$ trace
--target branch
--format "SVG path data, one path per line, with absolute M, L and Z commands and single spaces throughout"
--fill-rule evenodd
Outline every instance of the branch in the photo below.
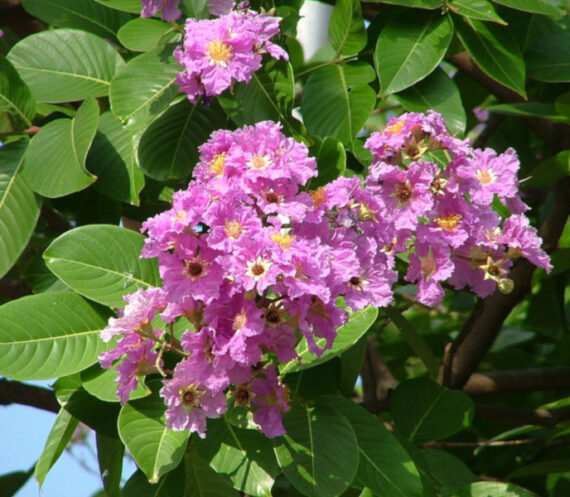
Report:
M 570 368 L 534 368 L 536 369 L 492 371 L 485 373 L 473 373 L 463 387 L 463 391 L 471 395 L 478 395 L 509 392 L 525 392 L 541 390 L 563 390 L 570 389 Z
M 53 391 L 45 388 L 18 382 L 0 378 L 0 405 L 22 404 L 55 413 L 59 413 L 60 407 Z
M 504 321 L 514 307 L 529 293 L 531 286 L 531 279 L 535 268 L 528 260 L 520 259 L 515 264 L 509 276 L 515 283 L 514 291 L 506 295 L 497 291 L 492 295 L 479 301 L 465 325 L 459 336 L 445 352 L 443 362 L 443 384 L 452 388 L 461 389 L 474 371 L 494 341 L 500 330 Z M 554 187 L 554 204 L 548 217 L 543 224 L 539 232 L 543 240 L 543 247 L 548 253 L 556 248 L 567 219 L 570 215 L 570 179 L 566 178 L 557 183 Z
M 551 410 L 541 409 L 530 409 L 512 408 L 500 405 L 479 404 L 475 403 L 475 416 L 481 418 L 489 419 L 506 422 L 511 424 L 526 425 L 536 425 L 550 428 L 555 426 L 559 423 L 570 420 L 570 407 L 565 407 Z

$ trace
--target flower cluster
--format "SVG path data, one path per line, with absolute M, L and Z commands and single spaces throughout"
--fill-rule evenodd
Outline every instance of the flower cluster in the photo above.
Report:
M 267 121 L 233 131 L 219 130 L 200 149 L 200 159 L 188 189 L 174 193 L 172 208 L 144 222 L 143 231 L 148 234 L 142 256 L 158 258 L 163 287 L 140 290 L 127 298 L 128 303 L 121 316 L 112 320 L 102 334 L 105 341 L 118 336 L 117 348 L 100 356 L 104 368 L 120 358 L 118 395 L 125 403 L 139 376 L 159 371 L 165 377 L 161 394 L 167 407 L 167 425 L 174 429 L 195 431 L 204 437 L 207 419 L 221 416 L 232 403 L 250 410 L 261 431 L 271 437 L 285 433 L 280 414 L 288 409 L 288 391 L 279 379 L 276 365 L 298 358 L 294 347 L 303 336 L 311 352 L 319 355 L 333 344 L 337 328 L 346 322 L 349 310 L 387 306 L 393 299 L 392 287 L 397 279 L 396 257 L 409 261 L 405 279 L 418 284 L 417 301 L 431 306 L 443 299 L 445 281 L 457 288 L 468 286 L 484 297 L 496 288 L 509 292 L 513 283 L 506 277 L 512 260 L 520 255 L 549 270 L 549 260 L 540 247 L 540 239 L 523 214 L 527 208 L 518 196 L 517 159 L 512 149 L 500 155 L 490 150 L 478 150 L 448 134 L 441 116 L 433 112 L 426 114 L 407 114 L 391 121 L 383 131 L 371 135 L 366 145 L 376 157 L 365 179 L 341 177 L 326 185 L 311 189 L 308 182 L 317 175 L 315 160 L 309 157 L 306 146 L 282 135 L 280 125 Z M 492 208 L 497 202 L 512 213 L 504 219 Z M 182 359 L 167 370 L 172 353 Z
M 418 301 L 431 306 L 440 301 L 444 294 L 442 283 L 447 280 L 456 290 L 468 286 L 480 297 L 488 296 L 498 286 L 500 290 L 507 293 L 512 290 L 513 282 L 507 276 L 513 259 L 523 256 L 538 266 L 550 270 L 549 259 L 541 248 L 541 241 L 523 213 L 528 209 L 519 196 L 517 174 L 519 163 L 514 150 L 510 149 L 499 155 L 492 149 L 479 150 L 472 148 L 467 140 L 460 140 L 448 135 L 442 116 L 432 111 L 426 115 L 411 113 L 392 119 L 382 131 L 373 133 L 365 144 L 375 156 L 366 183 L 386 207 L 395 229 L 395 240 L 403 242 L 409 254 L 409 267 L 405 279 L 418 285 Z M 499 206 L 510 214 L 504 221 L 493 206 Z
M 181 16 L 181 12 L 177 7 L 181 0 L 141 0 L 141 17 L 146 18 L 151 17 L 160 12 L 163 20 L 168 21 L 172 21 L 177 19 Z
M 288 60 L 287 52 L 269 40 L 279 32 L 280 19 L 249 10 L 240 10 L 231 12 L 211 20 L 199 20 L 191 18 L 186 20 L 183 45 L 176 48 L 173 54 L 184 68 L 178 75 L 176 82 L 182 92 L 194 103 L 199 96 L 211 97 L 219 94 L 231 87 L 234 82 L 250 82 L 253 73 L 261 68 L 262 56 L 265 52 L 275 58 Z M 217 12 L 225 12 L 227 7 L 216 2 L 212 7 Z

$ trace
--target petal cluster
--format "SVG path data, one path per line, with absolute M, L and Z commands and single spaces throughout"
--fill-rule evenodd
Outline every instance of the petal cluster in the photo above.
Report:
M 151 17 L 160 12 L 163 20 L 168 21 L 172 21 L 177 19 L 181 16 L 181 12 L 177 7 L 181 0 L 141 0 L 141 17 L 146 18 Z

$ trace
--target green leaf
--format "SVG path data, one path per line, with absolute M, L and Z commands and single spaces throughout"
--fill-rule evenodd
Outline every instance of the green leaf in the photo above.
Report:
M 435 356 L 427 343 L 414 327 L 403 315 L 400 311 L 393 307 L 387 307 L 382 310 L 386 315 L 394 324 L 398 329 L 408 344 L 414 352 L 423 362 L 431 377 L 435 379 L 437 377 L 439 368 L 439 362 Z
M 157 19 L 147 18 L 139 18 L 128 21 L 118 32 L 119 41 L 130 50 L 139 52 L 146 52 L 155 50 L 161 45 L 179 38 L 179 36 L 172 24 Z
M 468 18 L 465 23 L 458 19 L 456 23 L 456 32 L 468 53 L 476 63 L 488 76 L 526 98 L 525 83 L 525 65 L 520 48 L 511 31 L 506 28 L 491 24 L 487 24 Z
M 23 179 L 20 173 L 27 144 L 27 140 L 21 140 L 7 145 L 0 150 L 0 277 L 4 276 L 15 263 L 27 244 L 33 232 L 39 215 L 41 202 Z
M 503 104 L 499 104 L 488 106 L 485 109 L 491 112 L 507 115 L 529 117 L 535 117 L 563 123 L 570 124 L 570 116 L 559 114 L 554 104 L 550 103 L 532 102 L 521 102 L 523 103 Z
M 145 131 L 140 140 L 138 155 L 142 170 L 153 179 L 162 180 L 179 179 L 189 175 L 198 161 L 198 147 L 206 141 L 214 130 L 225 127 L 226 121 L 226 116 L 222 109 L 214 102 L 208 106 L 200 104 L 193 105 L 185 99 L 170 108 L 150 125 Z
M 122 297 L 133 292 L 138 288 L 145 288 L 158 285 L 159 279 L 156 260 L 139 258 L 145 238 L 139 233 L 113 225 L 86 225 L 67 231 L 51 243 L 44 253 L 44 258 L 49 269 L 70 287 L 90 299 L 112 307 L 122 307 L 126 304 Z
M 467 485 L 477 480 L 476 476 L 466 464 L 462 460 L 446 451 L 431 448 L 422 450 L 422 454 L 427 464 L 429 474 L 435 478 L 440 484 L 450 487 L 455 487 Z
M 105 112 L 101 117 L 96 135 L 87 158 L 87 168 L 99 177 L 94 186 L 97 190 L 112 199 L 134 205 L 139 205 L 139 194 L 145 184 L 144 175 L 138 164 L 133 135 L 127 129 L 123 128 L 118 120 L 109 112 Z
M 151 484 L 142 471 L 138 470 L 132 475 L 123 487 L 121 497 L 186 497 L 185 488 L 185 472 L 184 463 L 180 463 L 179 466 L 162 477 L 157 484 Z
M 278 469 L 271 443 L 267 437 L 255 430 L 249 430 L 238 428 L 229 424 L 225 418 L 208 422 L 208 434 L 207 439 L 197 441 L 196 448 L 201 457 L 209 461 L 210 466 L 218 473 L 228 475 L 235 488 L 248 495 L 259 496 L 271 496 L 271 491 Z
M 30 90 L 22 80 L 13 66 L 3 55 L 0 55 L 0 113 L 6 112 L 12 116 L 15 121 L 16 128 L 32 127 L 32 120 L 35 114 L 35 103 L 32 97 Z
M 70 292 L 50 292 L 42 294 L 27 296 L 0 306 L 0 374 L 19 380 L 49 379 L 70 374 L 84 369 L 97 361 L 98 354 L 109 348 L 99 338 L 99 333 L 107 324 L 108 314 L 90 304 L 78 295 Z
M 443 70 L 438 68 L 429 76 L 417 84 L 395 95 L 396 99 L 402 104 L 407 111 L 416 112 L 425 112 L 431 108 L 444 116 L 447 125 L 451 133 L 456 134 L 460 134 L 464 133 L 466 125 L 466 115 L 461 101 L 461 97 L 456 85 L 447 75 Z
M 378 37 L 374 54 L 375 64 L 380 80 L 382 94 L 388 94 L 400 91 L 420 81 L 434 70 L 442 60 L 452 39 L 453 33 L 453 25 L 449 16 L 443 16 L 439 13 L 427 13 L 419 11 L 403 11 L 390 19 Z
M 185 455 L 186 492 L 184 497 L 238 497 L 239 495 L 223 477 L 217 473 L 202 459 L 193 451 Z
M 209 16 L 208 4 L 208 0 L 181 0 L 180 8 L 181 8 L 184 15 L 185 13 L 187 17 L 193 17 L 197 19 L 207 19 Z
M 343 493 L 352 483 L 357 471 L 359 454 L 356 436 L 351 426 L 345 417 L 329 407 L 317 405 L 313 407 L 298 404 L 293 406 L 284 416 L 284 424 L 287 434 L 274 440 L 274 448 L 279 464 L 290 483 L 303 494 L 312 497 L 336 497 Z
M 353 396 L 355 385 L 362 371 L 367 349 L 368 343 L 366 336 L 363 336 L 352 346 L 340 355 L 340 375 L 338 389 L 341 394 L 349 398 Z
M 337 64 L 324 67 L 313 72 L 306 82 L 301 103 L 301 111 L 305 125 L 310 133 L 322 137 L 330 136 L 338 138 L 346 147 L 352 147 L 354 139 L 368 118 L 374 107 L 376 99 L 375 92 L 366 84 L 374 79 L 374 73 L 371 67 L 363 62 L 344 64 Z
M 518 468 L 508 474 L 505 478 L 509 479 L 549 474 L 554 473 L 563 473 L 568 472 L 568 468 L 570 467 L 570 459 L 552 459 L 529 464 Z
M 116 438 L 110 437 L 97 433 L 96 436 L 97 456 L 99 467 L 101 477 L 106 496 L 111 497 L 121 497 L 121 478 L 125 448 L 121 441 Z
M 50 198 L 56 198 L 85 189 L 96 180 L 95 176 L 89 173 L 85 167 L 87 154 L 96 133 L 99 119 L 99 110 L 97 102 L 93 99 L 88 99 L 79 108 L 74 119 L 58 119 L 49 123 L 40 130 L 32 139 L 25 157 L 23 172 L 24 178 L 31 188 L 41 195 Z
M 336 51 L 337 55 L 350 55 L 358 53 L 366 46 L 367 40 L 367 33 L 365 29 L 360 0 L 340 0 L 335 3 L 333 12 L 330 20 L 328 32 L 330 42 Z
M 317 365 L 325 362 L 337 356 L 355 344 L 366 332 L 376 320 L 378 313 L 378 309 L 371 307 L 367 307 L 351 314 L 346 324 L 337 329 L 337 336 L 333 344 L 332 348 L 324 352 L 320 358 L 309 352 L 307 341 L 303 338 L 297 346 L 296 351 L 300 357 L 300 361 L 296 360 L 291 361 L 280 368 L 281 374 L 285 374 L 300 371 Z M 316 339 L 317 345 L 323 347 L 326 342 L 326 339 Z
M 425 379 L 414 379 L 402 382 L 393 393 L 391 400 L 391 410 L 395 423 L 402 435 L 412 442 L 418 444 L 447 437 L 464 429 L 470 425 L 474 411 L 473 404 L 469 396 L 461 391 L 451 390 L 441 386 L 433 381 Z
M 454 489 L 444 489 L 442 497 L 536 497 L 536 494 L 529 492 L 518 486 L 511 483 L 495 482 L 477 482 L 466 486 Z
M 78 424 L 80 422 L 64 409 L 61 409 L 49 434 L 41 455 L 35 466 L 34 473 L 36 479 L 41 487 L 43 484 L 48 473 L 58 459 L 69 442 Z
M 374 2 L 379 2 L 391 4 L 424 9 L 438 9 L 442 7 L 442 3 L 441 0 L 374 0 Z
M 551 263 L 553 268 L 550 274 L 551 276 L 565 272 L 570 269 L 570 247 L 566 247 L 564 248 L 560 248 L 551 254 Z
M 9 60 L 16 68 L 22 78 L 30 88 L 35 99 L 39 102 L 55 103 L 81 100 L 86 98 L 104 96 L 108 95 L 111 78 L 124 63 L 117 51 L 106 41 L 88 32 L 68 29 L 59 29 L 51 31 L 43 31 L 25 38 L 12 48 L 8 55 Z
M 164 415 L 165 405 L 157 391 L 150 396 L 142 399 L 132 401 L 124 405 L 119 416 L 118 425 L 120 438 L 129 450 L 136 462 L 138 467 L 145 473 L 151 483 L 156 483 L 162 475 L 178 466 L 184 455 L 186 445 L 189 435 L 188 431 L 174 431 L 165 427 L 165 419 Z
M 295 124 L 290 116 L 293 106 L 293 102 L 295 94 L 294 87 L 293 71 L 291 65 L 285 61 L 271 60 L 264 64 L 263 68 L 253 74 L 250 83 L 239 83 L 235 85 L 234 92 L 232 96 L 221 95 L 218 100 L 233 121 L 239 126 L 256 123 L 265 120 L 281 121 L 291 129 L 295 129 Z
M 485 21 L 495 22 L 499 24 L 505 25 L 507 24 L 496 12 L 492 4 L 485 0 L 452 0 L 448 5 L 449 9 L 454 12 L 463 16 L 478 20 Z
M 315 189 L 326 184 L 343 175 L 346 169 L 346 155 L 343 144 L 338 139 L 331 137 L 325 137 L 322 141 L 317 138 L 315 145 L 310 147 L 310 156 L 317 158 L 318 172 L 318 176 L 310 180 L 309 189 Z
M 563 9 L 558 7 L 548 0 L 493 0 L 494 3 L 506 6 L 517 10 L 550 16 L 557 19 L 563 17 Z
M 89 368 L 81 372 L 81 385 L 89 394 L 100 400 L 107 402 L 120 402 L 117 393 L 117 384 L 116 380 L 118 376 L 116 368 L 119 363 L 116 363 L 111 369 L 102 369 L 97 363 Z M 144 378 L 141 377 L 136 389 L 130 392 L 130 401 L 148 396 L 151 392 L 144 382 Z
M 394 435 L 387 430 L 381 421 L 352 401 L 343 397 L 334 396 L 325 396 L 318 399 L 316 403 L 328 406 L 343 414 L 352 426 L 358 440 L 359 460 L 357 476 L 359 483 L 370 489 L 374 494 L 384 497 L 423 497 L 422 482 L 418 471 L 410 456 Z
M 527 36 L 528 40 L 524 54 L 529 76 L 537 81 L 556 82 L 570 82 L 570 16 L 565 16 L 560 24 L 542 16 L 531 16 Z
M 141 0 L 94 0 L 98 3 L 120 11 L 130 12 L 139 14 L 141 11 Z
M 70 395 L 68 400 L 63 405 L 68 412 L 69 412 L 81 422 L 88 426 L 98 433 L 114 438 L 118 438 L 117 423 L 120 410 L 120 406 L 116 403 L 110 403 L 104 402 L 90 395 L 82 388 L 78 388 Z
M 119 70 L 111 83 L 110 92 L 110 101 L 112 111 L 122 124 L 134 130 L 140 130 L 166 109 L 171 102 L 178 94 L 178 89 L 174 82 L 177 74 L 181 68 L 173 56 L 154 53 L 146 53 L 133 58 Z
M 33 473 L 33 468 L 27 471 L 17 471 L 1 475 L 0 476 L 0 497 L 11 497 L 16 496 L 21 488 L 26 484 L 30 477 Z
M 22 4 L 25 10 L 35 17 L 47 23 L 58 27 L 71 28 L 87 31 L 104 38 L 116 39 L 116 34 L 121 25 L 130 20 L 132 16 L 105 7 L 90 0 L 22 0 Z

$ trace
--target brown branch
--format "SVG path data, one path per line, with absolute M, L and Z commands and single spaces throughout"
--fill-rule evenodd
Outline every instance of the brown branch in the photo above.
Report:
M 497 291 L 492 295 L 479 301 L 458 337 L 446 351 L 443 360 L 443 384 L 452 388 L 461 389 L 471 375 L 476 369 L 498 334 L 505 319 L 516 305 L 521 302 L 530 290 L 531 279 L 535 268 L 528 260 L 520 259 L 514 266 L 509 276 L 516 283 L 513 292 L 506 295 Z M 543 247 L 548 251 L 555 249 L 566 222 L 570 214 L 570 180 L 566 178 L 556 184 L 554 188 L 555 201 L 548 217 L 541 227 L 540 234 L 543 239 Z
M 502 405 L 475 404 L 475 416 L 481 418 L 496 420 L 512 424 L 525 425 L 534 425 L 546 427 L 553 427 L 562 422 L 570 421 L 570 407 L 566 407 L 552 410 L 540 409 L 532 409 L 512 408 Z
M 29 284 L 25 280 L 17 279 L 6 276 L 0 280 L 0 298 L 8 300 L 14 300 L 24 296 L 32 294 L 32 289 Z
M 478 395 L 509 392 L 524 392 L 546 390 L 562 390 L 566 389 L 570 390 L 570 368 L 536 368 L 532 369 L 494 371 L 483 373 L 475 373 L 471 375 L 462 390 L 471 395 Z
M 59 413 L 60 407 L 53 392 L 45 388 L 0 378 L 0 405 L 22 404 L 55 413 Z

